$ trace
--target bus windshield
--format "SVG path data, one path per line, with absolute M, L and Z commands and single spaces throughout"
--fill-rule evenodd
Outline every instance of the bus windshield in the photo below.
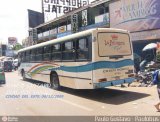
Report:
M 104 34 L 104 32 L 102 33 L 98 33 L 98 38 L 99 52 L 99 56 L 103 56 L 101 57 L 108 56 L 118 56 L 131 55 L 131 48 L 129 35 L 125 33 L 108 33 Z

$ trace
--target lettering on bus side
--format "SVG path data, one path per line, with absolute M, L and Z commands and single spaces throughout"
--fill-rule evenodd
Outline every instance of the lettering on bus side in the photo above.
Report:
M 128 68 L 118 68 L 116 69 L 111 69 L 103 70 L 103 73 L 111 72 L 120 71 L 125 71 L 130 69 Z

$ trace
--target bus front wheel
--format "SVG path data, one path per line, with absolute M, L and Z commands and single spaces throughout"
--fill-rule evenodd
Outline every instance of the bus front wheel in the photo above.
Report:
M 59 79 L 57 74 L 56 73 L 52 73 L 51 76 L 51 88 L 56 89 L 54 90 L 59 90 L 60 88 Z
M 21 72 L 21 73 L 23 80 L 26 81 L 25 73 L 23 69 Z

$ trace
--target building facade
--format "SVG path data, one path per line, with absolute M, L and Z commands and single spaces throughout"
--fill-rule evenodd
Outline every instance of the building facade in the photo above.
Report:
M 103 0 L 96 2 L 95 2 L 87 6 L 82 7 L 70 12 L 66 13 L 65 15 L 58 17 L 55 19 L 40 25 L 33 29 L 37 31 L 37 35 L 33 35 L 34 38 L 37 38 L 37 43 L 39 43 L 47 41 L 61 37 L 77 32 L 92 28 L 99 27 L 109 27 L 109 1 L 111 0 Z
M 77 32 L 92 28 L 99 27 L 105 27 L 110 28 L 108 27 L 116 28 L 125 29 L 131 32 L 131 39 L 133 44 L 134 56 L 136 65 L 140 65 L 139 64 L 143 57 L 142 51 L 143 47 L 149 43 L 153 43 L 160 42 L 160 9 L 159 11 L 160 1 L 158 0 L 97 0 L 99 1 L 95 1 L 89 5 L 75 10 L 55 19 L 48 22 L 40 25 L 34 28 L 36 30 L 36 34 L 32 36 L 35 39 L 34 44 L 43 42 L 58 38 L 64 36 Z
M 2 44 L 1 48 L 2 46 L 2 56 L 6 56 L 7 45 L 3 44 Z
M 30 37 L 26 37 L 26 38 L 22 40 L 22 46 L 24 47 L 28 47 L 33 45 L 34 43 L 32 37 L 33 36 L 28 36 Z
M 146 45 L 150 43 L 155 43 L 160 42 L 160 10 L 159 5 L 160 7 L 160 1 L 158 0 L 120 0 L 110 3 L 109 7 L 110 9 L 110 27 L 124 29 L 129 30 L 131 33 L 131 37 L 133 45 L 134 52 L 135 64 L 138 65 L 141 61 L 146 56 L 150 55 L 150 52 L 148 55 L 144 55 L 142 51 L 142 50 L 144 47 Z

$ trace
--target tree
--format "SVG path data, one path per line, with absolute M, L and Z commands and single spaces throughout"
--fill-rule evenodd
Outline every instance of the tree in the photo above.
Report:
M 21 44 L 17 43 L 18 44 L 14 45 L 12 49 L 15 50 L 19 50 L 23 48 L 23 46 Z

